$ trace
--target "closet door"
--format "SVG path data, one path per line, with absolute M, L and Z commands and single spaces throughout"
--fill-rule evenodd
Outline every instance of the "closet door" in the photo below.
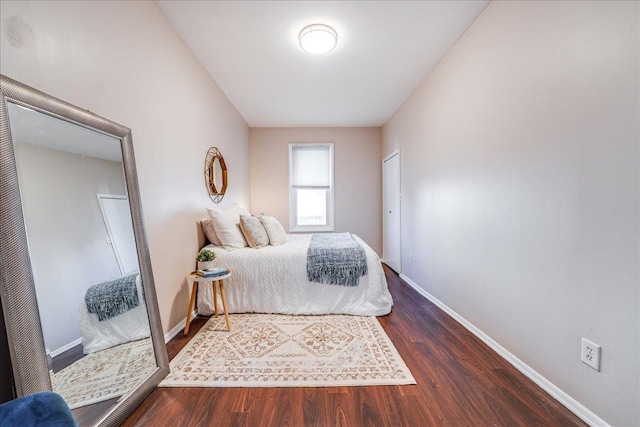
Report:
M 122 274 L 139 271 L 138 261 L 128 198 L 126 196 L 99 194 L 98 197 L 108 236 L 108 240 L 111 245 Z
M 401 206 L 400 193 L 400 160 L 399 151 L 395 151 L 383 160 L 383 262 L 399 274 L 401 271 L 401 235 L 400 210 Z

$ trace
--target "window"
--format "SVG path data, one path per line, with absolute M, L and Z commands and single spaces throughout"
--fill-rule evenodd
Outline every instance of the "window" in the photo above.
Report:
M 333 144 L 298 144 L 294 143 L 289 145 L 290 193 L 290 232 L 318 231 L 334 231 L 333 210 Z

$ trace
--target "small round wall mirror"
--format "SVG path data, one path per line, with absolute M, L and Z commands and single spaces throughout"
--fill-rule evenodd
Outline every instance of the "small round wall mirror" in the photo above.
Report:
M 208 151 L 205 160 L 204 170 L 205 182 L 210 197 L 214 203 L 220 203 L 225 194 L 228 184 L 227 168 L 223 157 L 219 150 L 215 147 L 211 147 Z

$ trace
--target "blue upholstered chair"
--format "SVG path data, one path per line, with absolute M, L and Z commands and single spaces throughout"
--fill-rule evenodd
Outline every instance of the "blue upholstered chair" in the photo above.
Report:
M 69 407 L 61 396 L 53 392 L 40 392 L 10 401 L 0 405 L 0 427 L 78 427 Z

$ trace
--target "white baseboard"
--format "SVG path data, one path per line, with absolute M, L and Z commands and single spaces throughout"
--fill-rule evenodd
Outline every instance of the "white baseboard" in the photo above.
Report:
M 185 328 L 186 317 L 181 320 L 170 330 L 164 335 L 165 344 L 166 344 Z M 193 311 L 191 315 L 191 321 L 197 316 L 197 312 Z
M 400 274 L 400 278 L 403 280 L 420 294 L 444 311 L 459 323 L 476 336 L 512 365 L 553 397 L 563 405 L 589 425 L 595 427 L 612 427 L 594 413 L 544 377 L 506 349 L 481 330 L 438 299 L 422 288 L 416 283 L 404 274 Z
M 50 351 L 50 355 L 51 357 L 55 357 L 64 352 L 82 343 L 82 338 L 79 338 L 59 348 Z

